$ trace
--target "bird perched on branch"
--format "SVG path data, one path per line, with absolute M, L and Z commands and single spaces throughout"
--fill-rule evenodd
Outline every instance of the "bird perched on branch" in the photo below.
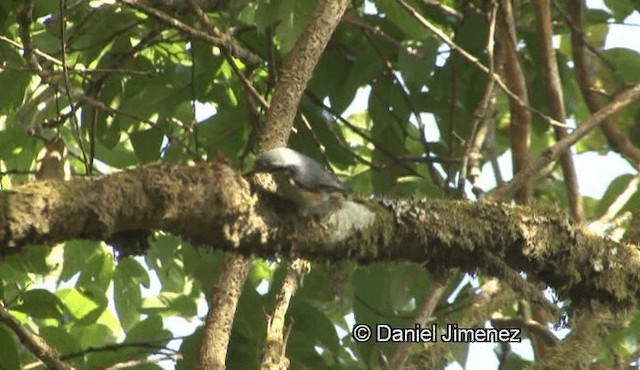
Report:
M 333 174 L 328 171 L 315 161 L 307 156 L 288 148 L 280 147 L 265 152 L 255 159 L 253 173 L 271 173 L 277 186 L 276 195 L 294 204 L 300 213 L 305 216 L 322 215 L 339 206 L 342 195 L 348 191 L 347 187 Z

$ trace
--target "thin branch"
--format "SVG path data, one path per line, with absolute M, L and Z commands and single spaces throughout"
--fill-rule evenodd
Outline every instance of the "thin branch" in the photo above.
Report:
M 89 69 L 91 68 L 83 69 L 75 69 L 67 67 L 67 71 L 66 71 L 69 75 L 73 74 L 78 75 L 101 74 L 108 73 L 120 73 L 130 75 L 134 75 L 146 77 L 151 77 L 157 74 L 149 71 L 141 71 L 119 68 L 103 68 Z M 33 73 L 38 73 L 34 68 L 26 67 L 16 67 L 8 64 L 4 64 L 0 69 L 0 71 L 5 70 L 9 70 Z M 63 71 L 50 71 L 49 73 L 52 75 L 60 75 L 64 73 Z
M 595 230 L 599 230 L 604 227 L 608 223 L 610 223 L 623 208 L 631 198 L 633 196 L 638 193 L 638 187 L 640 183 L 640 177 L 636 176 L 629 182 L 624 191 L 619 194 L 616 198 L 610 205 L 606 211 L 600 218 L 589 225 L 590 229 Z
M 325 147 L 316 133 L 313 129 L 310 122 L 305 114 L 301 113 L 298 115 L 303 123 L 304 128 L 306 128 L 308 132 L 322 156 L 322 159 L 325 165 L 328 169 L 332 169 L 330 163 L 326 155 L 326 149 Z
M 198 365 L 197 369 L 204 370 L 220 370 L 225 369 L 226 358 L 231 330 L 239 298 L 251 265 L 252 257 L 233 254 L 226 254 L 224 261 L 224 266 L 210 294 L 209 309 L 202 334 Z
M 553 0 L 553 4 L 554 8 L 558 13 L 570 27 L 572 35 L 574 34 L 579 37 L 583 45 L 591 52 L 595 55 L 611 70 L 615 70 L 615 66 L 603 55 L 601 51 L 597 49 L 586 41 L 584 37 L 583 25 L 582 22 L 578 22 L 580 25 L 574 24 L 574 19 L 573 17 L 576 13 L 573 11 L 571 2 L 569 2 L 569 8 L 571 9 L 572 15 L 567 14 L 567 12 L 558 4 L 557 0 Z M 608 23 L 610 24 L 616 24 L 615 23 Z
M 373 26 L 366 22 L 358 15 L 356 11 L 348 11 L 345 15 L 342 20 L 343 23 L 351 25 L 359 29 L 366 34 L 371 34 L 383 40 L 400 51 L 419 58 L 426 58 L 425 54 L 412 48 L 407 47 L 386 33 L 378 26 Z
M 271 100 L 271 108 L 267 113 L 266 122 L 259 138 L 258 145 L 259 152 L 267 150 L 274 147 L 285 146 L 294 121 L 300 100 L 313 71 L 333 32 L 339 23 L 350 1 L 345 0 L 333 1 L 325 0 L 320 2 L 310 17 L 308 23 L 296 42 L 278 75 L 278 81 Z
M 285 279 L 276 297 L 276 303 L 272 314 L 268 321 L 266 337 L 261 362 L 261 369 L 287 369 L 289 365 L 289 359 L 285 356 L 286 348 L 286 342 L 288 338 L 288 330 L 285 330 L 285 320 L 291 299 L 295 294 L 299 286 L 300 279 L 307 273 L 310 268 L 310 263 L 302 259 L 296 259 L 288 263 Z
M 46 365 L 49 369 L 58 370 L 71 370 L 75 368 L 60 360 L 60 357 L 56 349 L 52 347 L 41 337 L 29 331 L 26 327 L 22 325 L 9 314 L 3 304 L 0 303 L 0 321 L 13 331 L 25 347 Z
M 22 41 L 22 43 L 25 47 L 24 48 L 23 56 L 26 60 L 31 61 L 32 51 L 30 29 L 30 27 L 33 21 L 32 15 L 33 16 L 34 0 L 26 0 L 23 4 L 18 11 L 16 15 L 16 19 L 18 24 L 18 33 Z
M 408 89 L 403 82 L 397 75 L 391 62 L 386 58 L 384 54 L 371 39 L 365 32 L 365 36 L 382 61 L 386 71 L 386 75 L 391 78 L 395 82 L 392 86 L 398 86 L 399 92 L 407 106 L 415 118 L 418 125 L 419 133 L 424 155 L 429 156 L 432 151 L 431 148 L 432 144 L 427 141 L 426 134 L 426 126 L 424 123 L 418 110 L 412 102 L 409 96 Z M 437 169 L 433 166 L 431 162 L 425 162 L 431 178 L 434 184 L 442 189 L 444 182 Z M 396 118 L 397 123 L 401 125 L 405 123 Z M 404 126 L 399 128 L 404 130 Z
M 125 369 L 135 367 L 142 366 L 146 364 L 156 364 L 163 361 L 170 361 L 168 360 L 175 361 L 180 360 L 183 358 L 181 354 L 174 354 L 170 355 L 159 356 L 150 358 L 144 358 L 135 360 L 127 361 L 122 362 L 109 367 L 103 368 L 103 370 L 110 370 Z
M 471 157 L 475 155 L 479 158 L 480 147 L 484 140 L 478 140 L 479 134 L 483 139 L 487 130 L 478 130 L 479 122 L 485 120 L 491 104 L 495 97 L 495 93 L 494 89 L 495 83 L 494 79 L 489 79 L 486 84 L 482 98 L 473 113 L 469 138 L 465 142 L 463 154 L 461 160 L 460 173 L 458 179 L 458 185 L 457 187 L 458 195 L 462 200 L 464 193 L 464 189 L 467 178 L 467 171 L 470 162 L 477 166 L 478 160 Z M 494 50 L 495 45 L 494 41 L 496 24 L 498 7 L 497 0 L 489 1 L 489 9 L 487 12 L 489 27 L 486 49 L 489 68 L 492 75 L 495 69 Z
M 88 347 L 76 352 L 66 353 L 60 356 L 61 359 L 66 360 L 81 357 L 89 353 L 112 352 L 127 348 L 135 348 L 150 349 L 161 353 L 161 350 L 169 353 L 178 354 L 178 351 L 168 348 L 164 344 L 172 340 L 186 339 L 189 336 L 180 336 L 178 337 L 164 338 L 133 342 L 125 342 L 105 345 L 98 347 Z
M 509 88 L 517 95 L 518 99 L 509 97 L 510 119 L 510 148 L 512 153 L 513 171 L 515 175 L 529 164 L 529 159 L 531 113 L 525 108 L 529 100 L 525 75 L 516 47 L 517 38 L 514 15 L 511 0 L 502 0 L 499 12 L 498 34 L 504 54 L 504 72 Z M 526 204 L 530 201 L 532 194 L 531 180 L 527 180 L 515 192 L 515 199 L 520 204 Z
M 86 174 L 91 176 L 93 167 L 93 153 L 88 159 L 84 146 L 84 141 L 81 132 L 79 123 L 76 115 L 77 107 L 72 96 L 71 84 L 69 78 L 68 67 L 66 61 L 66 56 L 67 52 L 66 47 L 66 0 L 60 0 L 59 5 L 59 18 L 60 44 L 62 75 L 64 86 L 63 90 L 68 100 L 70 110 L 69 115 L 70 119 L 73 124 L 77 144 L 80 149 L 82 156 Z
M 501 286 L 497 279 L 489 279 L 482 287 L 479 294 L 473 295 L 470 309 L 466 309 L 457 317 L 456 322 L 460 327 L 472 327 L 480 325 L 490 318 L 493 313 L 514 301 L 516 297 L 515 293 L 508 287 Z M 450 343 L 438 341 L 425 349 L 411 358 L 412 363 L 416 364 L 415 368 L 424 369 L 429 369 L 436 368 L 439 361 L 452 351 Z M 407 368 L 412 368 L 408 365 Z
M 191 27 L 172 17 L 165 13 L 146 5 L 142 2 L 135 0 L 117 0 L 120 2 L 128 5 L 136 9 L 157 19 L 173 28 L 185 33 L 196 39 L 205 41 L 219 47 L 235 57 L 237 57 L 249 66 L 256 66 L 261 63 L 261 59 L 253 53 L 241 46 L 227 34 L 222 32 L 214 36 Z
M 456 10 L 444 4 L 437 0 L 421 0 L 423 4 L 430 6 L 436 7 L 438 9 L 443 13 L 448 16 L 453 18 L 457 21 L 459 22 L 463 20 L 464 18 L 463 14 L 460 13 Z
M 279 75 L 263 129 L 258 138 L 258 152 L 263 152 L 274 147 L 285 146 L 293 126 L 299 102 L 313 71 L 333 32 L 339 23 L 349 3 L 348 0 L 325 0 L 319 2 L 287 58 Z M 221 369 L 225 367 L 225 360 L 231 328 L 241 290 L 251 264 L 251 258 L 230 253 L 225 259 L 222 272 L 216 283 L 216 287 L 212 293 L 199 354 L 199 368 L 204 369 Z
M 578 128 L 564 138 L 558 141 L 534 160 L 510 181 L 486 194 L 485 199 L 496 201 L 503 199 L 518 188 L 533 175 L 550 163 L 558 159 L 561 154 L 567 150 L 580 139 L 596 127 L 604 123 L 605 120 L 625 108 L 636 100 L 640 95 L 640 84 L 636 84 L 620 94 L 611 102 L 586 120 L 579 124 Z
M 411 6 L 403 0 L 396 0 L 406 10 L 424 27 L 433 33 L 442 40 L 453 50 L 457 52 L 474 65 L 493 79 L 508 96 L 517 101 L 528 109 L 542 118 L 546 122 L 552 125 L 566 126 L 564 122 L 559 122 L 546 115 L 541 111 L 530 106 L 519 98 L 517 94 L 507 87 L 500 77 L 496 73 L 490 74 L 490 69 L 482 64 L 477 58 L 456 44 L 445 34 L 427 20 Z
M 533 6 L 535 11 L 537 24 L 537 31 L 540 41 L 541 59 L 547 99 L 551 112 L 552 117 L 559 121 L 564 122 L 566 118 L 562 88 L 557 63 L 555 51 L 552 44 L 553 31 L 552 26 L 552 19 L 550 9 L 550 0 L 538 0 L 533 2 Z M 570 213 L 573 219 L 578 222 L 584 222 L 584 210 L 571 150 L 569 149 L 560 155 L 560 159 L 564 180 L 569 202 Z M 567 129 L 563 127 L 554 126 L 556 140 L 560 140 L 567 136 Z
M 429 292 L 424 298 L 421 305 L 413 319 L 414 322 L 421 325 L 425 325 L 430 320 L 437 305 L 442 296 L 446 291 L 446 289 L 450 281 L 451 275 L 450 271 L 443 274 L 445 275 L 439 277 L 434 280 Z M 414 344 L 410 342 L 399 342 L 396 346 L 392 357 L 387 368 L 390 369 L 402 369 L 408 357 L 410 348 Z
M 53 63 L 59 65 L 63 65 L 62 61 L 37 49 L 31 49 L 30 51 L 37 56 L 41 57 Z M 22 45 L 7 37 L 2 35 L 0 35 L 0 40 L 5 42 L 13 46 L 22 50 L 25 52 L 27 51 L 27 47 Z
M 590 61 L 585 52 L 586 43 L 583 35 L 584 31 L 584 14 L 582 0 L 569 0 L 569 7 L 572 24 L 571 40 L 573 61 L 575 65 L 575 72 L 582 95 L 588 108 L 592 113 L 600 109 L 602 104 L 595 90 L 594 75 L 595 66 Z M 619 129 L 612 118 L 608 118 L 601 128 L 611 148 L 620 153 L 636 168 L 640 167 L 640 149 L 631 142 L 628 135 Z
M 304 94 L 315 104 L 323 108 L 355 133 L 370 143 L 383 154 L 392 160 L 393 163 L 402 163 L 402 162 L 395 153 L 387 148 L 382 144 L 378 142 L 368 135 L 365 130 L 358 127 L 346 119 L 336 112 L 330 107 L 325 105 L 319 97 L 307 90 Z M 407 165 L 403 165 L 403 168 L 408 171 L 412 175 L 418 177 L 423 177 L 414 169 Z

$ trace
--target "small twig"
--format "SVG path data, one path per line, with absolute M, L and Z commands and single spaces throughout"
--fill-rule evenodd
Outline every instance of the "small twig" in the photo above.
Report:
M 393 46 L 400 51 L 419 58 L 426 58 L 425 54 L 404 45 L 380 29 L 380 27 L 371 25 L 363 20 L 355 11 L 350 11 L 345 14 L 342 20 L 343 23 L 351 25 L 361 30 L 366 34 L 370 34 L 376 36 Z
M 152 364 L 156 364 L 160 362 L 170 360 L 174 361 L 182 359 L 182 354 L 174 354 L 172 355 L 168 355 L 160 356 L 157 358 L 144 358 L 135 360 L 125 361 L 114 365 L 109 367 L 103 368 L 103 370 L 110 370 L 125 369 L 135 367 L 138 365 Z
M 168 348 L 163 345 L 157 345 L 160 343 L 165 343 L 171 340 L 184 339 L 188 337 L 186 336 L 179 337 L 163 338 L 134 342 L 126 342 L 106 345 L 99 347 L 91 347 L 85 348 L 79 351 L 67 353 L 59 357 L 63 360 L 67 360 L 80 357 L 90 353 L 108 352 L 117 351 L 126 348 L 138 348 L 156 350 L 160 351 L 161 350 L 172 353 L 177 354 L 178 351 Z
M 304 126 L 307 130 L 311 136 L 322 156 L 323 161 L 326 167 L 331 170 L 332 169 L 329 161 L 326 155 L 326 148 L 322 143 L 318 136 L 311 126 L 311 124 L 306 115 L 300 112 L 299 111 L 299 116 L 302 121 Z
M 584 100 L 587 106 L 592 113 L 600 109 L 602 105 L 596 91 L 596 87 L 593 70 L 596 68 L 586 55 L 585 48 L 586 43 L 583 36 L 583 32 L 578 31 L 584 28 L 584 5 L 582 0 L 570 0 L 568 4 L 571 18 L 576 30 L 572 27 L 571 40 L 573 61 L 575 65 L 574 71 Z M 612 118 L 608 120 L 600 127 L 612 149 L 620 153 L 635 167 L 640 166 L 640 149 L 629 139 L 629 135 L 618 128 Z
M 18 24 L 18 33 L 21 39 L 24 46 L 23 53 L 23 57 L 27 60 L 31 60 L 32 52 L 31 41 L 30 28 L 32 21 L 32 15 L 34 4 L 33 0 L 26 0 L 23 4 L 18 11 L 16 15 L 16 19 Z

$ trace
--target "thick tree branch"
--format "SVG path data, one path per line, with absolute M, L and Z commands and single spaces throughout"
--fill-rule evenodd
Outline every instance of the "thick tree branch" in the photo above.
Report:
M 280 214 L 275 210 L 272 197 L 252 193 L 247 182 L 223 162 L 190 167 L 149 166 L 108 176 L 96 181 L 76 180 L 68 182 L 34 182 L 0 193 L 0 245 L 4 252 L 29 244 L 54 243 L 77 238 L 107 240 L 116 233 L 132 229 L 161 230 L 178 235 L 191 242 L 239 252 L 246 255 L 301 257 L 320 261 L 350 259 L 364 264 L 379 261 L 407 260 L 418 262 L 433 270 L 452 267 L 485 273 L 509 280 L 520 271 L 527 273 L 527 281 L 511 286 L 531 299 L 532 288 L 521 284 L 541 281 L 555 288 L 561 298 L 570 300 L 573 307 L 590 306 L 594 301 L 612 308 L 627 308 L 637 304 L 640 297 L 640 253 L 636 246 L 599 238 L 580 228 L 571 225 L 564 215 L 553 210 L 512 206 L 504 204 L 458 202 L 426 199 L 410 201 L 345 201 L 341 209 L 324 220 L 311 222 L 290 213 Z
M 249 190 L 249 185 L 232 169 L 221 162 L 199 164 L 195 167 L 149 166 L 108 176 L 96 181 L 77 179 L 69 182 L 53 181 L 33 182 L 12 190 L 0 192 L 0 253 L 10 253 L 12 248 L 30 244 L 52 244 L 75 238 L 83 238 L 95 240 L 108 240 L 117 233 L 130 230 L 146 230 L 155 229 L 170 230 L 195 243 L 224 244 L 228 246 L 237 245 L 250 235 L 264 239 L 267 232 L 263 220 L 255 215 L 254 210 L 257 199 Z

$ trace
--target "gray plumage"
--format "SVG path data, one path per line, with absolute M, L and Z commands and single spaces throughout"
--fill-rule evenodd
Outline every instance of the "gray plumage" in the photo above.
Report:
M 280 147 L 268 151 L 257 157 L 254 163 L 254 172 L 263 172 L 276 173 L 283 172 L 287 174 L 296 185 L 308 191 L 329 193 L 332 192 L 347 192 L 347 187 L 334 175 L 326 170 L 314 160 L 305 155 L 288 148 Z

